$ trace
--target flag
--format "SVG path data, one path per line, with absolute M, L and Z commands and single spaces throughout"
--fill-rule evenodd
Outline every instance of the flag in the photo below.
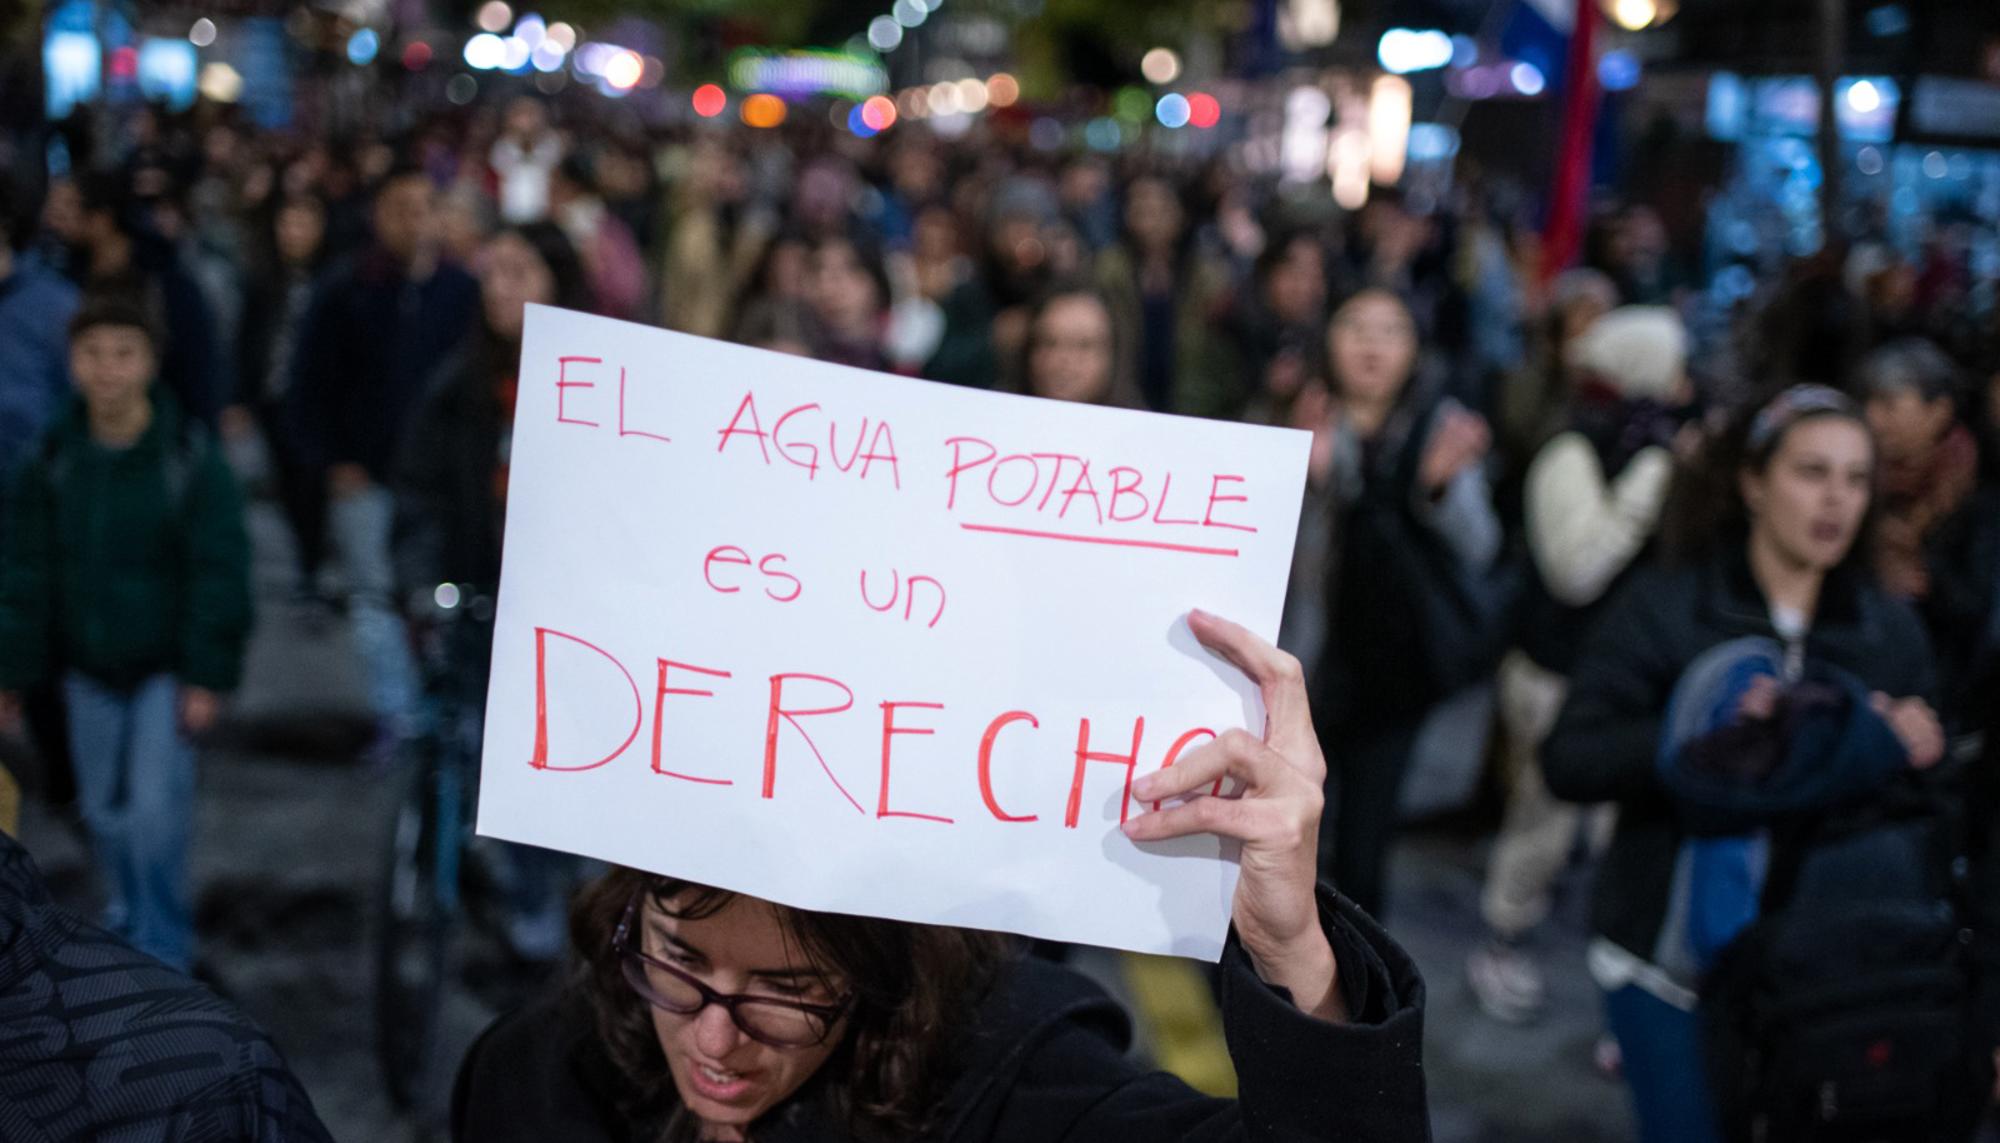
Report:
M 1548 220 L 1543 239 L 1542 280 L 1549 281 L 1574 261 L 1580 252 L 1588 207 L 1592 162 L 1592 146 L 1598 114 L 1599 94 L 1594 53 L 1594 32 L 1598 20 L 1594 0 L 1527 0 L 1539 11 L 1563 2 L 1569 3 L 1572 26 L 1564 73 L 1561 133 L 1556 167 L 1552 181 Z

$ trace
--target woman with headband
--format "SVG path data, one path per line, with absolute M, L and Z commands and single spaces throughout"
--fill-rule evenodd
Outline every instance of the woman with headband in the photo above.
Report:
M 1764 728 L 1779 742 L 1803 679 L 1852 679 L 1876 742 L 1866 779 L 1883 788 L 1903 771 L 1936 765 L 1945 743 L 1934 712 L 1932 652 L 1915 614 L 1880 590 L 1868 568 L 1866 532 L 1877 475 L 1877 453 L 1860 407 L 1831 388 L 1800 386 L 1784 391 L 1720 443 L 1708 474 L 1714 501 L 1668 529 L 1669 559 L 1636 575 L 1587 637 L 1572 674 L 1572 691 L 1542 754 L 1547 784 L 1555 796 L 1579 803 L 1616 802 L 1618 826 L 1596 882 L 1589 966 L 1606 999 L 1607 1021 L 1621 1049 L 1642 1143 L 1703 1143 L 1725 1137 L 1707 1079 L 1696 1001 L 1705 964 L 1687 952 L 1692 945 L 1687 847 L 1695 808 L 1662 757 L 1676 748 L 1685 708 L 1712 715 L 1700 733 L 1753 734 Z M 1829 774 L 1814 776 L 1821 809 L 1867 789 Z M 1726 667 L 1719 689 L 1699 677 L 1734 647 L 1750 648 Z M 1761 649 L 1768 669 L 1737 671 Z M 1674 544 L 1676 530 L 1695 540 Z

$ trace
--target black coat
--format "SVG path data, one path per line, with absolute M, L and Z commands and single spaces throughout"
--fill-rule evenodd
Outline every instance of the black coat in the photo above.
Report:
M 464 271 L 446 262 L 421 281 L 413 281 L 385 252 L 371 249 L 355 259 L 335 265 L 321 282 L 303 320 L 293 358 L 294 378 L 287 400 L 287 420 L 300 463 L 311 467 L 358 462 L 379 482 L 389 479 L 408 419 L 440 365 L 457 349 L 478 316 L 479 285 Z
M 1991 643 L 1994 611 L 2000 604 L 2000 486 L 1987 485 L 1977 489 L 1955 513 L 1937 525 L 1925 539 L 1924 554 L 1931 587 L 1917 607 L 1937 650 L 1941 678 L 1942 710 L 1949 733 L 1976 731 L 1988 704 L 1994 700 L 1989 690 L 1982 690 L 1982 674 L 1990 668 L 1987 659 L 2000 655 L 2000 648 Z
M 1693 659 L 1718 643 L 1744 636 L 1778 638 L 1740 542 L 1704 562 L 1646 567 L 1627 583 L 1585 640 L 1564 708 L 1541 754 L 1548 787 L 1559 798 L 1583 803 L 1614 802 L 1620 806 L 1616 834 L 1596 879 L 1593 923 L 1598 933 L 1632 954 L 1649 958 L 1659 938 L 1682 834 L 1674 804 L 1655 769 L 1665 715 L 1674 688 Z M 1885 596 L 1862 572 L 1840 568 L 1828 576 L 1806 644 L 1806 659 L 1844 669 L 1873 691 L 1936 702 L 1931 649 L 1920 623 L 1910 608 Z
M 412 417 L 392 484 L 396 495 L 393 552 L 397 586 L 403 596 L 447 582 L 470 584 L 492 593 L 498 588 L 504 506 L 495 487 L 505 440 L 511 434 L 496 392 L 497 378 L 515 371 L 517 350 L 500 350 L 477 333 L 439 371 Z
M 953 1143 L 1054 1143 L 1058 1141 L 1329 1140 L 1380 1143 L 1428 1140 L 1429 1130 L 1421 1052 L 1424 987 L 1413 962 L 1363 913 L 1323 888 L 1320 901 L 1353 1023 L 1338 1026 L 1302 1014 L 1285 994 L 1261 982 L 1233 938 L 1221 962 L 1223 1021 L 1241 1092 L 1235 1101 L 1201 1095 L 1168 1074 L 1143 1070 L 1126 1055 L 1131 1029 L 1123 1011 L 1095 985 L 1070 970 L 1035 958 L 1013 962 L 979 1008 L 949 1092 L 928 1140 Z M 567 994 L 503 1018 L 481 1036 L 464 1061 L 453 1100 L 453 1138 L 467 1143 L 622 1142 L 639 1138 L 613 1111 L 614 1071 L 598 1048 L 580 998 Z M 846 1137 L 837 1127 L 811 1114 L 787 1116 L 781 1106 L 758 1123 L 758 1143 L 817 1143 Z

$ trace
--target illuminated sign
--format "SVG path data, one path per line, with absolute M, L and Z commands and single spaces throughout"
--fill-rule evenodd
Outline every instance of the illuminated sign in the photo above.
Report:
M 879 61 L 865 54 L 820 50 L 772 51 L 745 48 L 731 55 L 728 70 L 729 85 L 741 91 L 770 93 L 784 97 L 800 97 L 826 94 L 859 99 L 884 92 L 888 76 Z

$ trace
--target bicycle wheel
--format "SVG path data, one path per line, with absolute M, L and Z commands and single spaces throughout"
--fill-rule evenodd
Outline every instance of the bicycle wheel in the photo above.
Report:
M 440 1078 L 438 1045 L 447 985 L 449 945 L 457 922 L 457 795 L 433 742 L 420 742 L 409 762 L 407 783 L 392 816 L 384 869 L 378 889 L 375 959 L 374 1018 L 378 1062 L 392 1104 L 400 1111 L 427 1109 Z

